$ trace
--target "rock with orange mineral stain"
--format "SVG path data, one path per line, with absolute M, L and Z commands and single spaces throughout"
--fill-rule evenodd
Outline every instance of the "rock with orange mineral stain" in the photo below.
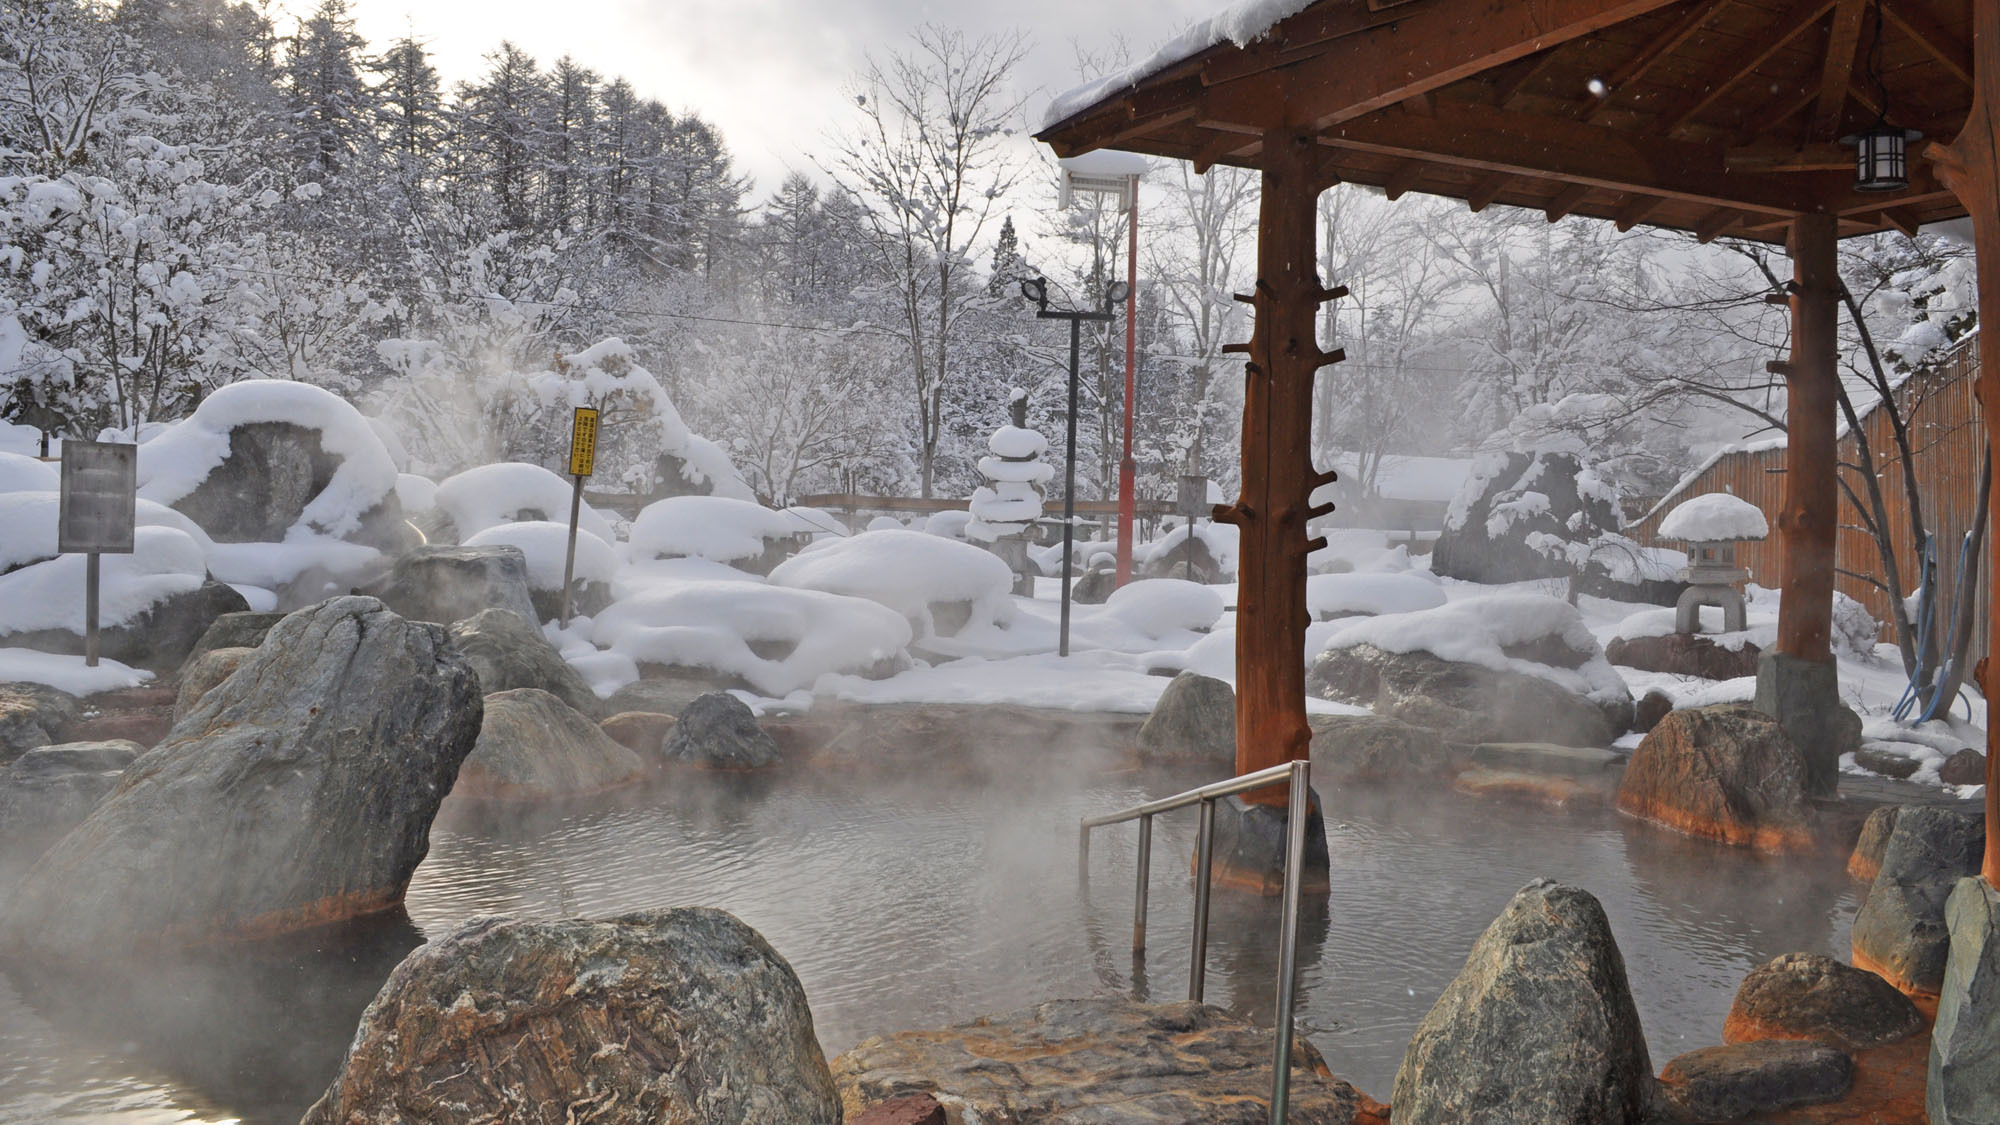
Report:
M 1877 875 L 1852 925 L 1852 949 L 1854 965 L 1879 973 L 1904 992 L 1936 998 L 1943 980 L 1951 938 L 1945 922 L 1946 903 L 1958 879 L 1979 873 L 1984 847 L 1984 823 L 1980 810 L 1934 806 L 1908 806 L 1898 813 Z
M 1775 720 L 1742 703 L 1672 711 L 1645 738 L 1632 756 L 1617 794 L 1619 809 L 1692 836 L 1770 852 L 1803 852 L 1816 847 L 1815 815 L 1806 794 L 1807 764 Z
M 1731 1043 L 1771 1039 L 1821 1040 L 1854 1052 L 1896 1042 L 1922 1030 L 1925 1018 L 1908 997 L 1876 973 L 1850 966 L 1822 954 L 1790 952 L 1752 970 L 1739 987 L 1724 1025 L 1724 1040 Z

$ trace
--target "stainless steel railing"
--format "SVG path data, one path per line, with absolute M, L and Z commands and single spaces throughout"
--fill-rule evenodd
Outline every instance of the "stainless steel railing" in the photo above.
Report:
M 1282 913 L 1270 1123 L 1278 1125 L 1286 1120 L 1289 1097 L 1289 1064 L 1293 1039 L 1293 997 L 1297 972 L 1297 939 L 1303 876 L 1305 833 L 1309 803 L 1309 761 L 1296 760 L 1106 815 L 1080 820 L 1080 877 L 1087 879 L 1091 830 L 1135 819 L 1139 821 L 1138 865 L 1132 947 L 1135 954 L 1144 953 L 1153 816 L 1199 803 L 1193 946 L 1189 978 L 1189 1000 L 1199 1002 L 1203 1000 L 1214 830 L 1214 803 L 1221 798 L 1289 781 L 1288 828 Z

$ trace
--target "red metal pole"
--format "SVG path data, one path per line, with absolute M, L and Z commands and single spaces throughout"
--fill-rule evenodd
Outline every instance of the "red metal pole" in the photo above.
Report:
M 1131 580 L 1136 466 L 1132 451 L 1135 399 L 1136 309 L 1137 294 L 1136 273 L 1138 210 L 1138 176 L 1133 176 L 1128 214 L 1128 293 L 1126 315 L 1124 410 L 1122 453 L 1120 465 L 1116 568 L 1116 583 L 1121 587 Z

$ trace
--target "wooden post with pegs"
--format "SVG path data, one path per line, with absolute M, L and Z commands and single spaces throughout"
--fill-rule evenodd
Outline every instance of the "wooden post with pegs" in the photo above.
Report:
M 1306 130 L 1282 128 L 1265 133 L 1258 243 L 1258 281 L 1254 293 L 1237 297 L 1254 307 L 1254 328 L 1251 343 L 1228 350 L 1247 352 L 1242 459 L 1242 492 L 1236 503 L 1216 508 L 1214 518 L 1237 525 L 1241 534 L 1237 637 L 1236 768 L 1239 775 L 1308 756 L 1309 743 L 1302 654 L 1309 615 L 1305 594 L 1309 494 L 1332 475 L 1315 470 L 1311 462 L 1312 391 L 1317 368 L 1339 360 L 1339 352 L 1322 352 L 1316 338 L 1317 306 L 1345 291 L 1322 286 L 1313 257 L 1318 186 L 1316 145 Z M 1245 801 L 1283 807 L 1287 798 L 1282 786 L 1245 794 Z

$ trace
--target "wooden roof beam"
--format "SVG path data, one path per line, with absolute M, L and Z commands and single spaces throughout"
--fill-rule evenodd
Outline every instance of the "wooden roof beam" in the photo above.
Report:
M 1733 208 L 1717 208 L 1698 220 L 1695 229 L 1696 240 L 1702 244 L 1707 244 L 1724 234 L 1744 219 L 1744 212 Z
M 1661 8 L 1674 0 L 1480 0 L 1476 3 L 1423 3 L 1396 9 L 1393 33 L 1361 34 L 1334 40 L 1315 65 L 1285 70 L 1286 83 L 1250 78 L 1209 88 L 1210 114 L 1267 128 L 1328 125 L 1347 120 Z
M 1493 203 L 1497 198 L 1516 177 L 1510 173 L 1496 172 L 1484 176 L 1473 185 L 1466 195 L 1466 202 L 1473 213 L 1481 212 Z
M 1762 39 L 1746 52 L 1732 54 L 1727 62 L 1701 80 L 1688 84 L 1695 93 L 1680 105 L 1669 110 L 1664 116 L 1660 132 L 1667 135 L 1675 133 L 1718 100 L 1734 85 L 1755 70 L 1808 28 L 1815 24 L 1835 6 L 1836 0 L 1799 0 L 1772 24 Z
M 1834 136 L 1846 105 L 1848 88 L 1851 83 L 1860 37 L 1862 20 L 1868 6 L 1868 0 L 1838 0 L 1831 23 L 1828 45 L 1822 68 L 1816 107 L 1807 138 L 1817 141 L 1829 140 Z
M 1789 213 L 1810 209 L 1832 190 L 1831 180 L 1732 171 L 1724 165 L 1722 146 L 1640 135 L 1581 123 L 1570 118 L 1511 113 L 1471 103 L 1454 105 L 1451 113 L 1435 120 L 1379 115 L 1335 125 L 1321 133 L 1320 143 L 1432 164 L 1587 184 L 1612 191 L 1762 211 Z
M 1616 98 L 1623 87 L 1642 78 L 1660 59 L 1683 44 L 1710 21 L 1730 0 L 1708 0 L 1692 9 L 1666 33 L 1649 41 L 1635 54 L 1603 80 L 1607 89 L 1604 97 L 1590 99 L 1579 116 L 1585 121 L 1592 121 Z
M 1559 53 L 1559 48 L 1552 48 L 1512 63 L 1501 71 L 1489 100 L 1492 105 L 1498 108 L 1508 108 L 1519 93 L 1546 72 Z
M 1971 87 L 1973 81 L 1973 58 L 1969 43 L 1962 38 L 1948 34 L 1920 10 L 1902 0 L 1892 3 L 1878 0 L 1886 22 L 1895 26 L 1918 43 L 1961 82 Z
M 1891 207 L 1883 209 L 1880 213 L 1880 221 L 1903 233 L 1906 237 L 1915 238 L 1922 224 L 1916 214 L 1907 207 Z
M 1622 233 L 1628 231 L 1648 218 L 1667 202 L 1659 196 L 1631 196 L 1614 214 L 1613 219 L 1616 230 Z
M 1217 163 L 1246 149 L 1260 147 L 1260 142 L 1255 138 L 1236 133 L 1220 132 L 1204 142 L 1191 162 L 1197 175 L 1204 175 Z
M 1571 183 L 1564 186 L 1549 202 L 1544 209 L 1548 222 L 1555 223 L 1573 212 L 1592 189 L 1588 184 Z
M 1390 171 L 1382 186 L 1388 200 L 1395 201 L 1415 186 L 1423 171 L 1423 166 L 1418 160 L 1410 159 L 1401 162 Z

